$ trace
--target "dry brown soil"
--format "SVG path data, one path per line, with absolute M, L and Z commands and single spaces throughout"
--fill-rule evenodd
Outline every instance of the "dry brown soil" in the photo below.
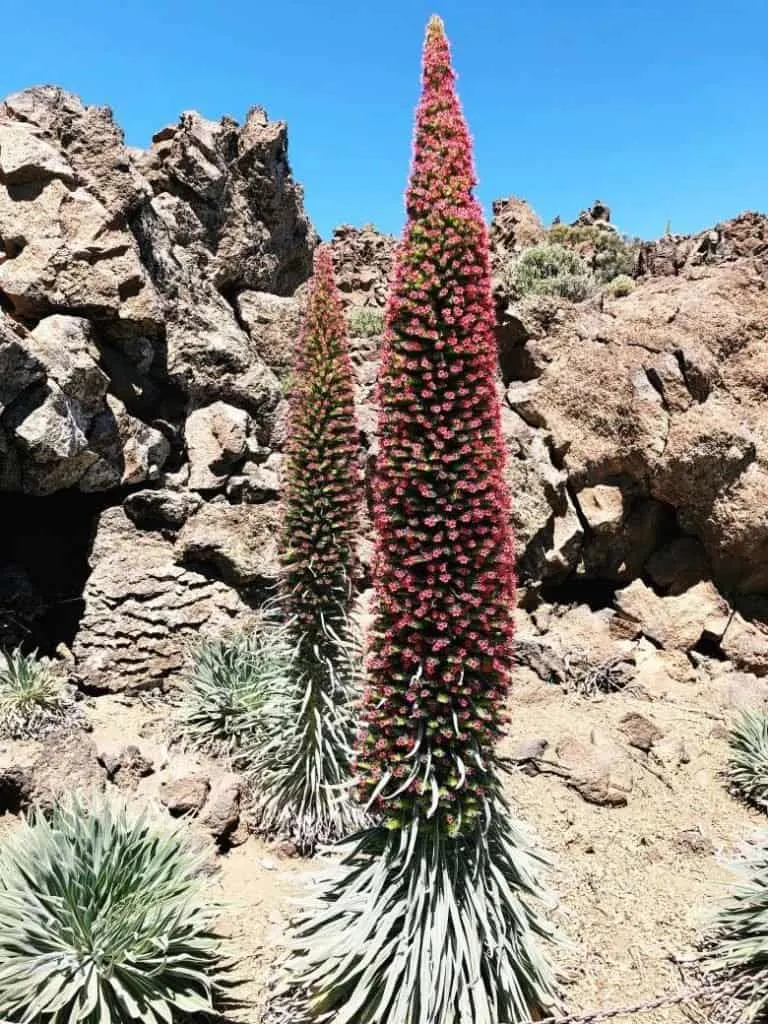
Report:
M 536 736 L 549 740 L 548 756 L 557 761 L 555 747 L 566 733 L 587 742 L 595 732 L 619 743 L 631 769 L 632 788 L 624 808 L 590 805 L 559 776 L 545 772 L 532 777 L 516 770 L 506 784 L 515 812 L 549 853 L 553 865 L 546 879 L 557 901 L 552 917 L 570 942 L 556 954 L 564 974 L 569 1009 L 579 1011 L 626 1004 L 678 991 L 684 983 L 672 957 L 693 952 L 698 931 L 732 878 L 726 861 L 762 821 L 759 813 L 748 809 L 728 794 L 721 777 L 728 753 L 722 724 L 727 716 L 707 704 L 704 692 L 693 682 L 653 701 L 624 692 L 590 700 L 541 682 L 523 671 L 513 694 L 513 721 L 503 750 L 512 756 L 522 741 Z M 307 861 L 282 855 L 279 848 L 253 837 L 219 858 L 219 871 L 212 877 L 213 893 L 228 905 L 220 926 L 231 942 L 244 983 L 241 994 L 251 1005 L 234 1016 L 244 1024 L 257 1024 L 292 909 L 306 898 L 306 886 L 324 871 L 323 859 Z M 140 785 L 137 797 L 152 797 L 164 764 L 180 755 L 166 744 L 172 712 L 166 707 L 137 699 L 101 697 L 90 700 L 88 712 L 97 749 L 133 742 L 154 759 L 158 773 Z M 688 763 L 670 765 L 630 748 L 617 725 L 629 710 L 651 717 L 670 740 L 683 742 Z M 637 1018 L 645 1024 L 671 1024 L 685 1019 L 682 1009 L 662 1009 Z M 698 828 L 702 841 L 691 844 L 687 838 Z M 13 819 L 0 819 L 0 829 L 12 826 Z

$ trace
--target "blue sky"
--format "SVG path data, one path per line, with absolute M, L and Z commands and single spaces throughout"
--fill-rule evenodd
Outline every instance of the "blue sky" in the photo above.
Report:
M 419 54 L 425 22 L 432 11 L 443 15 L 452 42 L 461 95 L 475 140 L 481 199 L 488 209 L 494 197 L 515 193 L 528 199 L 547 222 L 557 214 L 569 220 L 596 197 L 608 202 L 621 229 L 649 238 L 661 234 L 669 220 L 674 231 L 696 231 L 747 208 L 768 210 L 768 0 L 382 0 L 374 4 L 361 0 L 248 0 L 68 0 L 40 0 L 3 18 L 9 31 L 0 65 L 0 96 L 32 84 L 56 83 L 80 94 L 87 103 L 111 105 L 131 145 L 147 146 L 153 132 L 193 107 L 212 119 L 227 113 L 241 120 L 250 105 L 264 105 L 271 117 L 288 120 L 293 173 L 304 185 L 308 211 L 325 238 L 336 223 L 369 223 L 398 232 L 402 223 L 402 194 L 408 170 L 412 117 L 418 94 Z

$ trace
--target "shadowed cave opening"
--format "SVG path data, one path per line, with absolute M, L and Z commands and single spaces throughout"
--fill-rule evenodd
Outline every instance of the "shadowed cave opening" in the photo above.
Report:
M 52 655 L 61 642 L 71 647 L 84 610 L 83 592 L 90 570 L 88 561 L 98 516 L 102 510 L 116 501 L 113 494 L 90 494 L 69 490 L 42 497 L 13 494 L 2 495 L 2 530 L 0 534 L 0 647 L 7 650 L 20 645 L 27 651 L 37 650 L 44 655 Z
M 721 661 L 727 661 L 728 657 L 723 650 L 719 639 L 705 632 L 691 650 L 697 654 L 702 655 L 712 660 Z
M 550 603 L 562 605 L 583 604 L 588 605 L 593 612 L 613 605 L 616 591 L 626 584 L 611 580 L 588 578 L 569 578 L 563 581 L 545 581 L 539 591 L 539 598 L 541 603 Z

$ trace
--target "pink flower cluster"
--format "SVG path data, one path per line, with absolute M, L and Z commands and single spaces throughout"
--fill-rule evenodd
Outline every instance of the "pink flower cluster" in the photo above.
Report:
M 370 679 L 356 761 L 362 799 L 369 799 L 384 777 L 390 778 L 377 799 L 391 827 L 408 824 L 413 815 L 439 814 L 448 832 L 456 832 L 476 819 L 489 777 L 487 757 L 502 726 L 511 666 L 515 583 L 509 500 L 503 479 L 504 459 L 496 381 L 497 363 L 486 229 L 473 189 L 475 183 L 470 139 L 455 90 L 448 44 L 440 22 L 434 18 L 428 30 L 423 60 L 423 92 L 417 115 L 412 173 L 406 199 L 408 222 L 398 258 L 387 314 L 387 327 L 379 384 L 380 419 L 374 514 L 377 537 L 374 571 L 378 610 L 368 665 Z
M 336 628 L 343 623 L 349 600 L 362 491 L 358 458 L 359 436 L 355 418 L 353 374 L 348 349 L 346 321 L 335 281 L 331 253 L 325 246 L 317 249 L 304 326 L 297 354 L 289 402 L 290 418 L 287 454 L 283 558 L 289 607 L 299 630 L 311 636 L 320 632 L 322 620 Z

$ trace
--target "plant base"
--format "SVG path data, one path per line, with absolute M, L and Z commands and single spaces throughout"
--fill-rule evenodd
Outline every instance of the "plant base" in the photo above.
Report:
M 368 820 L 362 807 L 353 800 L 350 782 L 350 744 L 354 729 L 351 706 L 345 701 L 339 704 L 340 691 L 335 689 L 331 695 L 319 686 L 311 671 L 298 684 L 303 687 L 300 698 L 287 701 L 268 726 L 271 734 L 259 749 L 253 751 L 248 759 L 254 794 L 253 814 L 257 829 L 261 832 L 289 837 L 303 854 L 311 854 L 318 845 L 334 842 L 360 830 Z
M 375 826 L 348 841 L 352 848 L 319 899 L 319 905 L 294 924 L 286 977 L 277 998 L 289 1000 L 293 1021 L 331 1020 L 338 1024 L 513 1024 L 559 1009 L 557 988 L 551 969 L 539 950 L 539 940 L 552 935 L 536 904 L 543 894 L 532 872 L 538 859 L 509 818 L 508 806 L 499 797 L 489 807 L 486 825 L 465 836 L 450 839 L 429 823 L 396 833 Z

